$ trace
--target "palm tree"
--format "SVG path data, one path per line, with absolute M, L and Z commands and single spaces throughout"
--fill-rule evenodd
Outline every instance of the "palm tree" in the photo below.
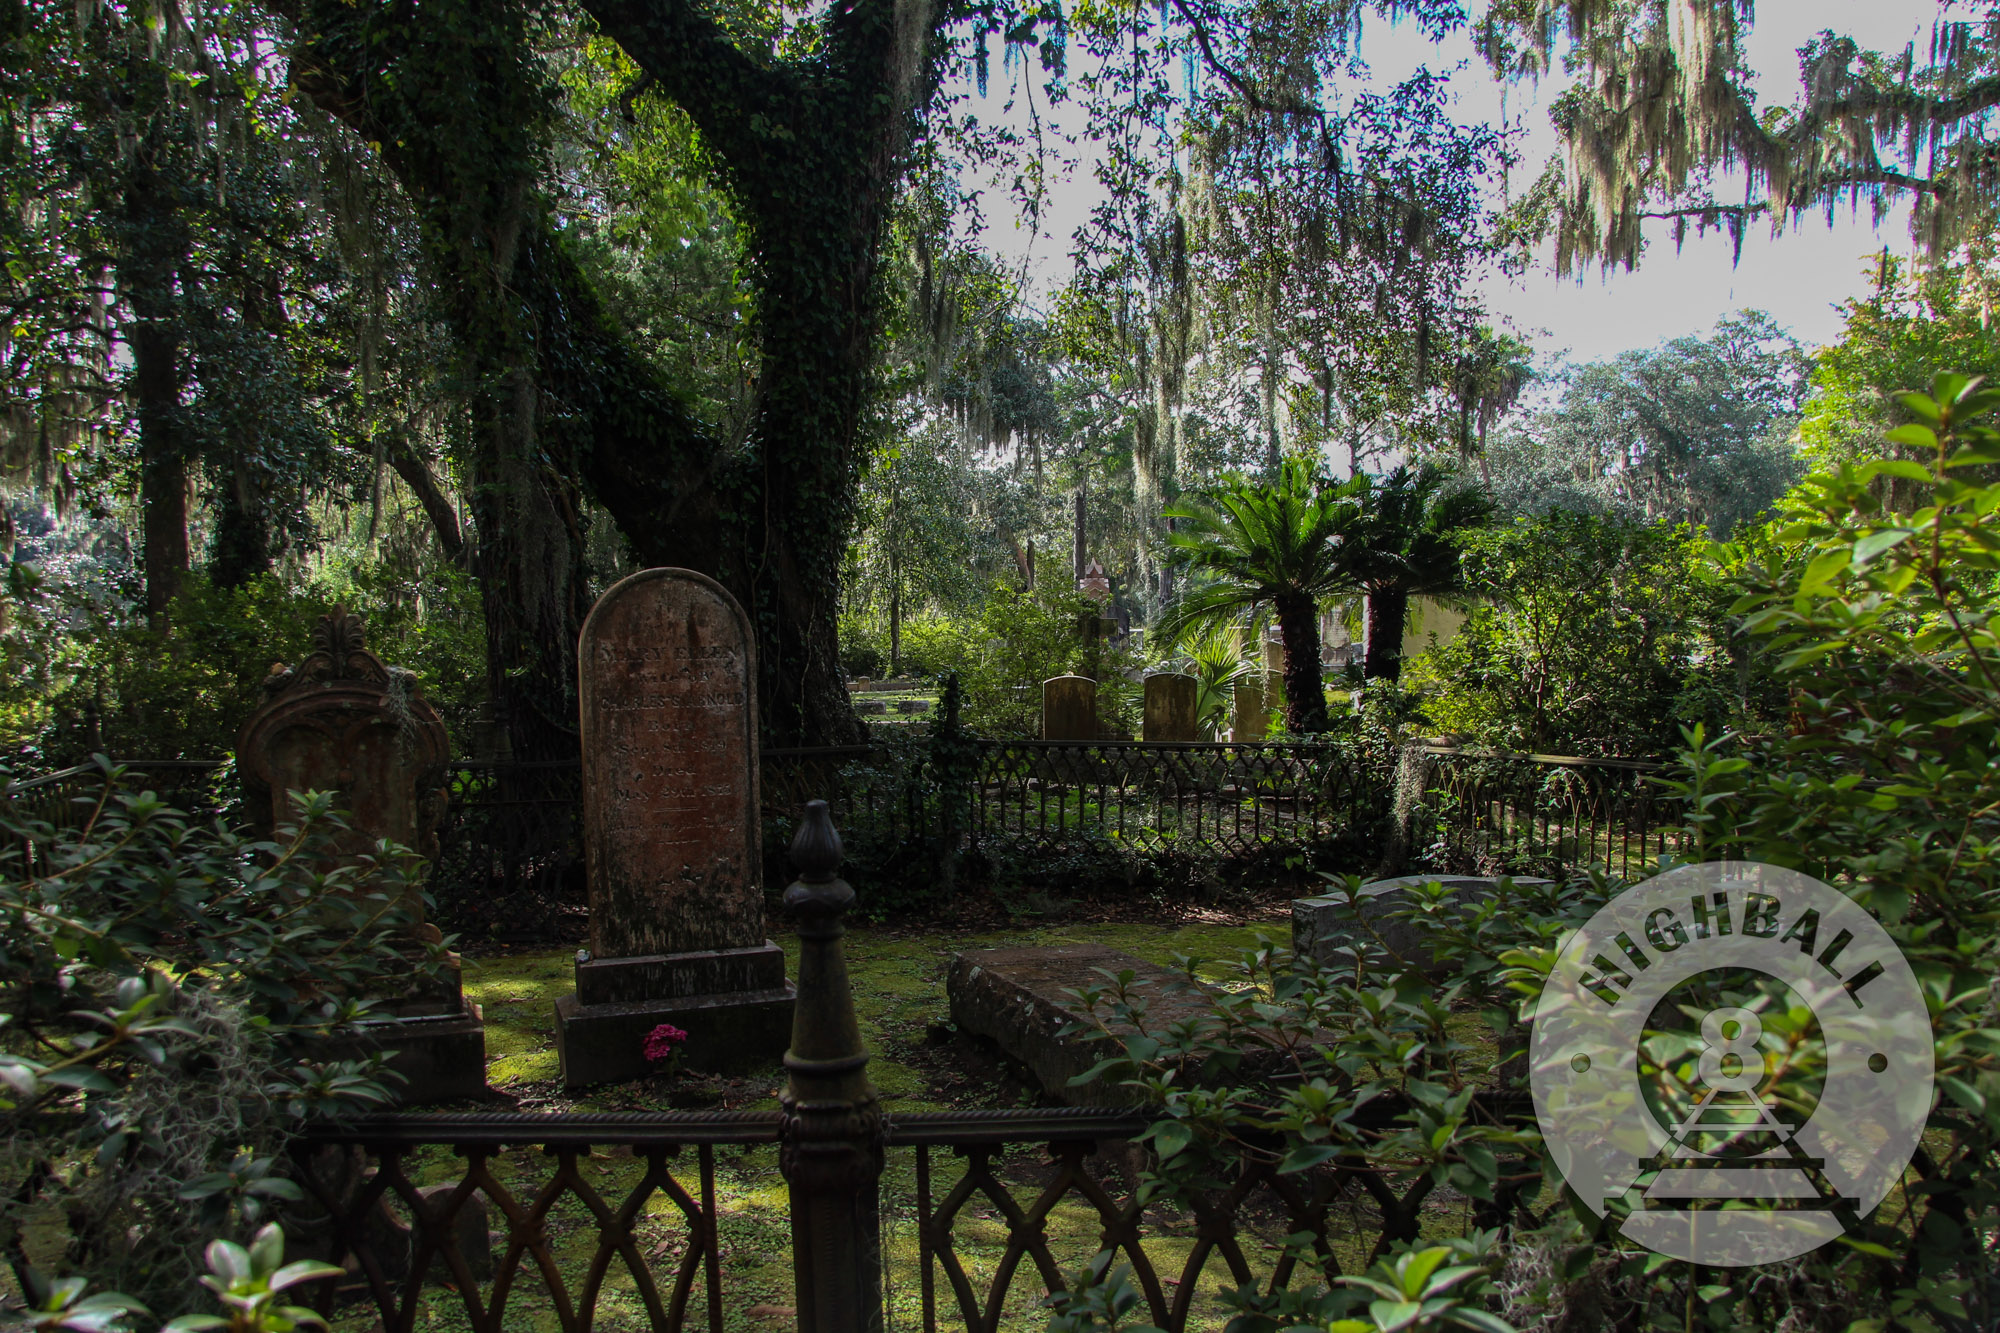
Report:
M 1234 477 L 1208 501 L 1186 500 L 1164 511 L 1178 523 L 1167 539 L 1179 565 L 1207 579 L 1188 589 L 1171 605 L 1156 632 L 1162 641 L 1173 642 L 1191 627 L 1236 622 L 1267 607 L 1274 611 L 1285 645 L 1286 727 L 1295 733 L 1324 731 L 1328 724 L 1321 674 L 1317 611 L 1320 600 L 1358 588 L 1342 552 L 1342 535 L 1361 527 L 1365 516 L 1357 499 L 1363 483 L 1323 484 L 1300 459 L 1284 462 L 1274 483 L 1257 483 Z
M 1196 717 L 1204 732 L 1212 737 L 1230 725 L 1235 687 L 1258 673 L 1256 664 L 1246 653 L 1237 629 L 1223 624 L 1211 624 L 1190 629 L 1174 646 L 1173 665 L 1193 675 L 1197 682 Z
M 1411 595 L 1450 595 L 1464 590 L 1461 559 L 1466 533 L 1489 522 L 1493 504 L 1482 491 L 1445 489 L 1449 474 L 1427 463 L 1413 469 L 1401 465 L 1384 479 L 1366 478 L 1359 498 L 1366 517 L 1343 547 L 1343 562 L 1367 597 L 1363 678 L 1399 678 L 1402 640 Z

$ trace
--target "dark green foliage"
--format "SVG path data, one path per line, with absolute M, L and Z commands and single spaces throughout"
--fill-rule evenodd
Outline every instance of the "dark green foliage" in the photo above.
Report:
M 1189 627 L 1250 619 L 1266 607 L 1275 615 L 1286 644 L 1286 729 L 1298 735 L 1324 731 L 1328 725 L 1320 666 L 1318 604 L 1327 597 L 1356 588 L 1357 572 L 1347 561 L 1340 537 L 1360 531 L 1365 521 L 1360 479 L 1337 486 L 1322 481 L 1302 459 L 1287 459 L 1273 482 L 1264 485 L 1237 476 L 1206 500 L 1186 500 L 1166 511 L 1180 525 L 1168 540 L 1180 564 L 1203 580 L 1193 583 L 1165 615 L 1157 632 L 1169 642 Z
M 271 574 L 258 575 L 229 590 L 192 573 L 172 608 L 172 630 L 161 633 L 65 586 L 44 587 L 39 597 L 17 603 L 16 620 L 5 640 L 12 652 L 41 656 L 37 669 L 0 687 L 17 747 L 52 766 L 83 762 L 95 751 L 130 759 L 223 758 L 232 753 L 238 730 L 261 700 L 261 684 L 275 663 L 295 664 L 310 652 L 311 627 L 339 601 L 367 619 L 369 647 L 390 664 L 410 669 L 443 716 L 455 745 L 469 741 L 485 692 L 482 628 L 470 579 L 447 565 L 424 576 L 377 565 L 355 571 L 345 589 L 310 583 L 289 591 Z
M 285 1140 L 301 1116 L 333 1114 L 384 1099 L 384 1075 L 377 1062 L 333 1059 L 329 1039 L 354 1036 L 372 1001 L 437 973 L 445 948 L 411 938 L 412 919 L 398 906 L 422 867 L 400 849 L 385 847 L 374 863 L 331 867 L 324 842 L 339 820 L 324 794 L 304 798 L 298 828 L 281 829 L 275 843 L 251 843 L 221 827 L 195 823 L 111 773 L 101 793 L 54 828 L 0 809 L 0 995 L 0 1167 L 5 1173 L 0 1239 L 12 1256 L 23 1231 L 47 1262 L 51 1222 L 72 1233 L 65 1266 L 140 1298 L 163 1316 L 193 1304 L 198 1244 L 216 1233 L 247 1233 L 271 1208 L 303 1197 L 278 1166 Z
M 1418 659 L 1411 684 L 1429 694 L 1424 708 L 1438 729 L 1501 748 L 1547 753 L 1652 757 L 1672 746 L 1681 724 L 1725 719 L 1749 724 L 1778 710 L 1756 660 L 1733 636 L 1726 607 L 1730 596 L 1706 557 L 1706 543 L 1684 529 L 1558 512 L 1473 535 L 1465 556 L 1466 585 L 1480 603 L 1454 638 Z
M 1359 494 L 1363 520 L 1343 537 L 1338 556 L 1367 598 L 1364 679 L 1398 679 L 1409 598 L 1416 595 L 1454 596 L 1467 590 L 1462 556 L 1468 541 L 1489 520 L 1494 507 L 1481 491 L 1451 487 L 1449 474 L 1432 465 L 1399 466 L 1384 477 L 1364 477 Z
M 1716 736 L 1694 727 L 1667 787 L 1688 809 L 1691 860 L 1747 858 L 1796 867 L 1838 887 L 1877 916 L 1909 960 L 1926 995 L 1936 1036 L 1937 1083 L 1927 1131 L 1901 1191 L 1842 1241 L 1757 1277 L 1722 1275 L 1632 1252 L 1615 1225 L 1565 1201 L 1536 1134 L 1467 1118 L 1472 1090 L 1496 1087 L 1495 1066 L 1519 1048 L 1561 935 L 1623 887 L 1600 876 L 1543 889 L 1504 884 L 1491 901 L 1453 903 L 1440 885 L 1413 890 L 1397 911 L 1444 973 L 1425 978 L 1363 930 L 1350 958 L 1320 970 L 1271 947 L 1248 952 L 1229 971 L 1242 984 L 1207 991 L 1209 1013 L 1165 1029 L 1150 1027 L 1129 975 L 1081 991 L 1088 1026 L 1117 1030 L 1124 1052 L 1092 1073 L 1136 1087 L 1160 1113 L 1147 1135 L 1159 1159 L 1148 1188 L 1177 1197 L 1223 1185 L 1239 1153 L 1261 1154 L 1283 1175 L 1350 1171 L 1378 1206 L 1378 1254 L 1415 1238 L 1423 1199 L 1446 1185 L 1471 1199 L 1473 1226 L 1500 1225 L 1502 1315 L 1551 1326 L 1723 1328 L 1985 1329 L 1995 1318 L 1989 1235 L 2000 1190 L 2000 1015 L 1989 983 L 2000 958 L 1990 907 L 2000 879 L 2000 800 L 1993 757 L 2000 746 L 2000 558 L 1989 530 L 2000 487 L 1973 480 L 2000 459 L 2000 434 L 1986 424 L 2000 397 L 1966 377 L 1942 375 L 1900 404 L 1915 418 L 1892 441 L 1929 462 L 1893 461 L 1811 478 L 1778 538 L 1728 574 L 1744 629 L 1794 694 L 1792 726 L 1753 737 Z M 1910 485 L 1926 502 L 1908 516 L 1884 505 L 1875 483 L 1885 475 Z M 1477 1056 L 1453 1013 L 1482 1010 L 1500 1049 Z M 1672 1060 L 1682 1048 L 1647 1040 L 1647 1060 Z M 1378 1109 L 1369 1122 L 1355 1115 L 1364 1097 Z
M 1562 389 L 1555 404 L 1514 414 L 1488 443 L 1479 465 L 1503 510 L 1531 516 L 1565 509 L 1640 522 L 1690 523 L 1721 540 L 1765 512 L 1801 474 L 1790 443 L 1805 398 L 1806 350 L 1759 311 L 1722 319 L 1712 335 L 1679 338 L 1649 350 L 1627 352 L 1611 360 L 1558 368 L 1544 376 Z

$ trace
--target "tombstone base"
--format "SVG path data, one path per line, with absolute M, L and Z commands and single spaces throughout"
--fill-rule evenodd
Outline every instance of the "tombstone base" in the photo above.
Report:
M 645 1077 L 657 1068 L 643 1054 L 644 1039 L 659 1024 L 671 1024 L 689 1034 L 679 1062 L 686 1069 L 722 1073 L 777 1068 L 790 1042 L 795 991 L 783 976 L 783 953 L 768 941 L 762 948 L 618 960 L 596 960 L 578 965 L 580 992 L 556 1000 L 557 1046 L 563 1082 L 567 1089 Z M 775 981 L 755 988 L 689 993 L 669 979 L 688 977 Z M 644 978 L 666 991 L 649 998 L 623 998 L 586 1002 L 585 996 L 620 991 Z
M 356 1046 L 394 1051 L 387 1065 L 407 1081 L 389 1084 L 395 1105 L 409 1106 L 442 1101 L 483 1098 L 488 1093 L 483 1015 L 478 1005 L 465 1000 L 457 1013 L 415 1017 L 395 1017 L 363 1023 L 364 1036 Z

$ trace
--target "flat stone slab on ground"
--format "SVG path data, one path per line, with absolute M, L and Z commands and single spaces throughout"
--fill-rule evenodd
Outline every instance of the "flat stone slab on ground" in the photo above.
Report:
M 1106 983 L 1098 967 L 1114 973 L 1131 970 L 1147 998 L 1149 1027 L 1157 1019 L 1159 1027 L 1209 1011 L 1208 1005 L 1187 991 L 1184 977 L 1117 949 L 1094 943 L 1047 947 L 1012 947 L 956 954 L 946 981 L 952 1018 L 959 1029 L 991 1040 L 1031 1071 L 1047 1094 L 1071 1105 L 1125 1106 L 1137 1103 L 1139 1094 L 1105 1078 L 1076 1088 L 1068 1082 L 1119 1051 L 1108 1036 L 1060 1035 L 1076 1017 L 1064 992 Z
M 1341 951 L 1353 948 L 1358 938 L 1373 941 L 1374 935 L 1392 953 L 1423 965 L 1434 962 L 1428 955 L 1419 958 L 1421 943 L 1417 924 L 1407 919 L 1390 917 L 1390 913 L 1406 905 L 1406 891 L 1414 886 L 1438 882 L 1449 891 L 1447 901 L 1455 904 L 1472 902 L 1494 895 L 1500 880 L 1495 877 L 1414 874 L 1376 881 L 1361 885 L 1358 918 L 1340 919 L 1349 904 L 1345 894 L 1332 894 L 1293 900 L 1293 951 L 1329 967 L 1352 962 L 1352 955 Z M 1549 880 L 1515 876 L 1513 883 L 1524 886 L 1547 884 Z

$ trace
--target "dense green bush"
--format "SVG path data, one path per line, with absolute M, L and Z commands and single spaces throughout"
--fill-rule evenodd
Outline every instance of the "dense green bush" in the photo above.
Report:
M 1422 711 L 1436 730 L 1504 749 L 1588 755 L 1657 756 L 1673 745 L 1683 724 L 1738 725 L 1778 710 L 1780 701 L 1733 631 L 1727 609 L 1732 594 L 1705 538 L 1687 528 L 1557 512 L 1472 535 L 1464 561 L 1470 591 L 1480 601 L 1455 637 L 1413 660 L 1407 684 L 1423 696 Z
M 164 1317 L 194 1304 L 201 1243 L 218 1236 L 248 1235 L 271 1210 L 303 1195 L 282 1173 L 283 1144 L 300 1118 L 378 1102 L 386 1095 L 382 1056 L 342 1060 L 331 1043 L 354 1040 L 375 999 L 392 997 L 438 972 L 444 946 L 415 940 L 403 903 L 422 864 L 386 845 L 370 862 L 334 867 L 325 840 L 341 823 L 324 795 L 306 797 L 299 824 L 270 843 L 253 843 L 221 826 L 204 826 L 108 778 L 102 796 L 61 827 L 27 821 L 0 805 L 0 1241 L 30 1291 L 23 1261 L 65 1270 L 135 1297 Z
M 100 597 L 84 586 L 47 578 L 11 600 L 12 622 L 0 638 L 0 654 L 12 669 L 0 687 L 0 740 L 10 752 L 53 767 L 82 761 L 97 751 L 133 759 L 225 757 L 233 748 L 238 728 L 261 700 L 261 684 L 275 662 L 296 663 L 310 651 L 311 626 L 339 601 L 368 620 L 368 644 L 384 661 L 413 670 L 455 739 L 465 736 L 486 694 L 483 621 L 470 577 L 447 566 L 419 576 L 384 565 L 370 565 L 290 589 L 268 574 L 233 590 L 219 589 L 198 573 L 189 573 L 164 631 L 152 629 L 120 599 Z
M 1138 664 L 1130 652 L 1101 647 L 1094 655 L 1079 633 L 1080 617 L 1101 612 L 1096 602 L 1075 593 L 1043 588 L 1030 592 L 996 586 L 967 632 L 963 659 L 958 665 L 967 693 L 966 723 L 978 733 L 998 737 L 1039 737 L 1041 729 L 1042 682 L 1065 674 L 1091 674 L 1098 682 L 1098 715 L 1101 728 L 1110 733 L 1137 731 L 1142 687 L 1130 678 Z

